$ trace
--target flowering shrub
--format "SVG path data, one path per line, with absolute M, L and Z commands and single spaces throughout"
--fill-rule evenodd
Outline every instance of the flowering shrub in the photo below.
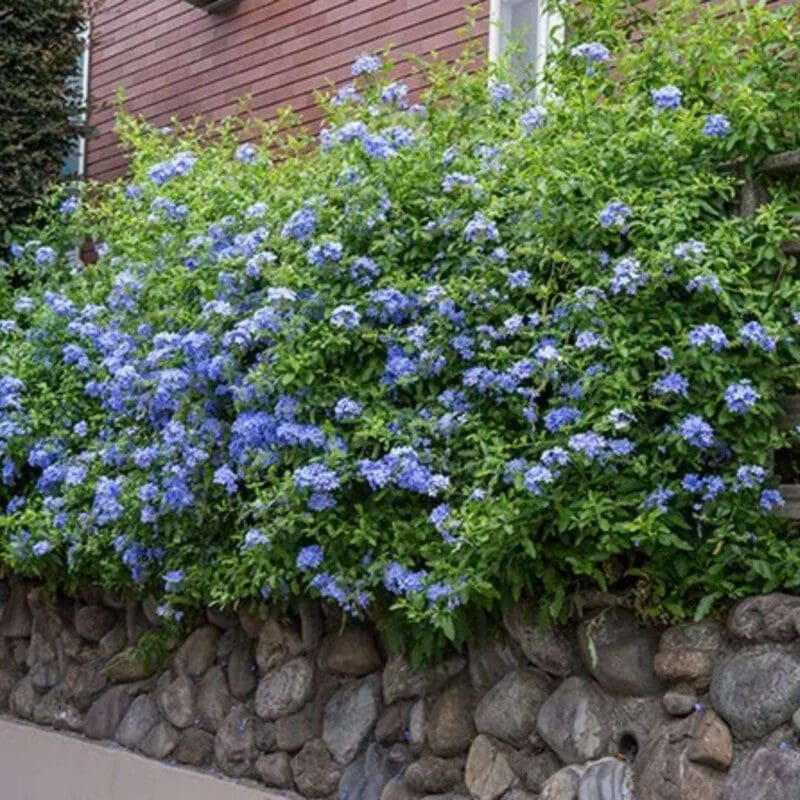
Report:
M 317 140 L 274 135 L 258 146 L 237 144 L 231 122 L 211 131 L 160 132 L 123 116 L 120 130 L 134 151 L 131 181 L 96 187 L 63 202 L 31 241 L 17 245 L 8 271 L 24 290 L 4 289 L 0 435 L 5 502 L 3 557 L 16 570 L 163 594 L 162 615 L 177 617 L 194 603 L 321 595 L 348 611 L 462 638 L 474 613 L 525 593 L 539 597 L 546 612 L 559 617 L 586 585 L 630 591 L 648 614 L 704 612 L 718 598 L 799 583 L 797 541 L 773 513 L 780 502 L 769 453 L 785 441 L 775 425 L 779 402 L 792 383 L 798 287 L 778 244 L 788 237 L 792 188 L 777 189 L 755 219 L 730 216 L 737 178 L 719 165 L 739 153 L 750 159 L 792 144 L 787 87 L 770 78 L 782 59 L 797 64 L 789 20 L 757 8 L 719 21 L 668 3 L 633 45 L 619 3 L 603 0 L 591 20 L 565 4 L 574 36 L 552 60 L 537 99 L 499 70 L 474 73 L 472 53 L 452 66 L 428 65 L 430 87 L 416 106 L 373 54 L 356 59 L 353 82 L 328 100 L 328 121 Z M 83 268 L 69 262 L 70 245 L 88 235 L 98 242 L 99 261 Z M 739 53 L 742 37 L 765 44 Z

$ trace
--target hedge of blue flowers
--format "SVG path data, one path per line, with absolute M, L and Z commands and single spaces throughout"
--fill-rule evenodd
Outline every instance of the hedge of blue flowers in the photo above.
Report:
M 572 38 L 549 63 L 546 86 L 520 85 L 500 68 L 476 72 L 471 53 L 452 66 L 430 65 L 429 88 L 417 102 L 375 53 L 357 57 L 351 82 L 329 97 L 327 123 L 316 138 L 266 133 L 262 143 L 237 143 L 235 120 L 213 130 L 160 131 L 123 116 L 120 131 L 134 151 L 131 178 L 68 197 L 12 250 L 2 297 L 0 393 L 4 561 L 15 570 L 68 582 L 92 581 L 161 596 L 160 614 L 177 620 L 191 605 L 322 596 L 354 616 L 369 615 L 463 637 L 475 611 L 529 593 L 556 617 L 588 586 L 629 592 L 643 612 L 681 615 L 706 610 L 718 599 L 800 582 L 798 541 L 775 513 L 782 503 L 770 454 L 787 441 L 775 422 L 798 357 L 796 267 L 780 251 L 796 196 L 788 185 L 753 219 L 732 217 L 736 174 L 720 170 L 721 162 L 781 145 L 775 100 L 751 89 L 776 66 L 769 50 L 741 55 L 735 32 L 754 26 L 773 43 L 796 35 L 788 21 L 757 9 L 713 26 L 669 3 L 633 48 L 621 10 L 605 0 L 591 20 L 573 11 Z M 76 265 L 74 244 L 94 240 L 97 263 Z M 773 120 L 764 135 L 741 132 L 750 115 Z M 702 81 L 716 74 L 713 93 Z

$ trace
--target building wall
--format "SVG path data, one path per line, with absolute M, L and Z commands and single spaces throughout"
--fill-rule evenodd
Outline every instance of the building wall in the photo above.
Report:
M 93 178 L 110 178 L 124 171 L 125 161 L 112 130 L 116 88 L 125 87 L 127 108 L 161 126 L 175 116 L 185 121 L 197 115 L 216 120 L 235 110 L 239 98 L 250 94 L 252 115 L 269 119 L 279 107 L 290 105 L 309 124 L 320 118 L 312 96 L 330 79 L 340 85 L 348 80 L 351 62 L 357 54 L 391 44 L 398 55 L 405 53 L 425 54 L 435 49 L 446 57 L 456 57 L 465 41 L 458 33 L 465 23 L 467 0 L 244 0 L 223 13 L 210 14 L 179 0 L 106 0 L 93 22 L 90 87 L 94 109 L 90 121 L 99 134 L 88 142 L 87 175 Z M 488 27 L 488 0 L 479 0 L 479 22 L 470 35 L 485 40 Z M 412 77 L 413 65 L 404 60 L 398 65 L 397 76 Z

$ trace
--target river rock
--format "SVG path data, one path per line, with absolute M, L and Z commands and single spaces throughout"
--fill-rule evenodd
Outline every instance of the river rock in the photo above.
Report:
M 476 695 L 471 686 L 465 683 L 457 683 L 448 687 L 437 699 L 433 705 L 428 719 L 427 732 L 428 745 L 435 755 L 446 757 L 458 755 L 467 751 L 476 732 L 473 716 L 476 704 Z
M 442 793 L 455 789 L 462 779 L 465 763 L 463 759 L 449 759 L 432 756 L 426 756 L 412 763 L 406 769 L 404 775 L 406 782 L 412 790 L 422 793 Z
M 726 800 L 793 800 L 800 797 L 800 753 L 790 748 L 762 747 L 754 752 L 750 757 L 729 781 Z
M 380 800 L 384 790 L 394 775 L 398 773 L 401 766 L 392 757 L 392 751 L 373 743 L 352 763 L 343 770 L 339 784 L 339 798 L 358 798 L 358 800 Z
M 537 717 L 537 729 L 540 735 L 565 763 L 580 763 L 595 759 L 606 754 L 612 732 L 609 727 L 610 709 L 608 698 L 604 696 L 593 682 L 588 679 L 575 676 L 565 680 L 551 696 L 542 704 Z
M 255 656 L 257 664 L 262 673 L 267 673 L 271 671 L 302 654 L 304 649 L 300 633 L 292 623 L 279 621 L 274 618 L 270 618 L 263 622 L 259 633 Z
M 476 691 L 483 693 L 492 687 L 511 670 L 521 667 L 525 664 L 525 659 L 520 650 L 503 630 L 485 631 L 468 642 L 468 666 L 471 682 Z
M 604 610 L 582 621 L 578 629 L 578 634 L 581 657 L 587 669 L 606 691 L 619 695 L 646 695 L 656 693 L 662 689 L 654 670 L 654 659 L 658 645 L 658 637 L 654 630 L 639 626 L 632 614 L 622 609 L 613 608 Z
M 299 711 L 312 696 L 314 685 L 314 669 L 308 659 L 301 657 L 292 660 L 270 672 L 262 678 L 257 689 L 255 703 L 256 711 L 261 718 L 270 721 Z
M 474 739 L 468 755 L 465 771 L 465 780 L 467 788 L 474 800 L 498 800 L 511 786 L 516 778 L 504 753 L 500 751 L 488 736 L 481 734 Z
M 242 777 L 251 774 L 256 751 L 255 746 L 255 722 L 247 708 L 240 705 L 233 708 L 229 713 L 217 732 L 214 743 L 214 751 L 216 760 L 223 772 L 231 777 Z
M 633 800 L 632 774 L 629 766 L 625 761 L 615 758 L 605 758 L 586 765 L 579 782 L 577 800 Z
M 669 629 L 662 635 L 654 663 L 656 673 L 664 682 L 687 684 L 691 686 L 697 691 L 704 691 L 708 687 L 715 663 L 724 646 L 724 635 L 719 625 L 710 621 L 677 626 Z
M 234 698 L 243 700 L 250 696 L 256 688 L 258 680 L 258 672 L 250 641 L 240 643 L 233 648 L 228 658 L 227 672 L 230 691 Z
M 389 657 L 382 674 L 384 702 L 387 706 L 398 700 L 417 698 L 440 689 L 453 677 L 462 671 L 466 665 L 466 660 L 459 656 L 450 656 L 433 667 L 415 669 L 403 654 L 395 653 Z
M 364 627 L 353 626 L 347 628 L 343 631 L 330 634 L 324 642 L 321 658 L 323 668 L 328 671 L 357 677 L 366 675 L 380 669 L 382 663 L 372 633 Z
M 179 649 L 175 658 L 175 665 L 178 670 L 192 677 L 197 677 L 203 674 L 215 661 L 219 636 L 218 629 L 210 625 L 206 625 L 192 632 Z
M 11 589 L 10 595 L 6 601 L 0 614 L 0 635 L 7 638 L 26 638 L 31 635 L 32 625 L 32 615 L 27 600 L 27 589 L 24 584 L 16 584 Z
M 166 680 L 160 683 L 156 693 L 157 702 L 161 711 L 171 724 L 180 729 L 186 728 L 194 723 L 196 718 L 196 697 L 197 693 L 195 685 L 191 678 L 184 674 L 180 674 L 172 681 Z
M 179 740 L 180 735 L 178 731 L 166 721 L 160 720 L 149 732 L 142 743 L 140 748 L 143 754 L 151 758 L 160 759 L 166 759 L 175 749 Z
M 297 755 L 293 757 L 290 763 L 293 777 L 298 790 L 303 796 L 315 798 L 328 796 L 336 790 L 339 783 L 340 773 L 324 743 L 321 739 L 314 739 L 306 744 Z
M 571 674 L 577 666 L 577 660 L 572 647 L 563 632 L 553 626 L 543 628 L 539 623 L 536 609 L 524 603 L 517 603 L 503 615 L 503 621 L 506 629 L 511 637 L 518 645 L 528 660 L 535 666 L 548 673 L 561 677 Z
M 96 605 L 92 606 L 84 606 L 77 609 L 75 613 L 75 629 L 80 636 L 90 642 L 99 642 L 105 634 L 109 632 L 113 626 L 116 618 L 114 612 L 102 606 Z
M 208 763 L 213 755 L 214 749 L 214 736 L 205 731 L 195 728 L 190 728 L 180 733 L 174 754 L 175 760 L 180 763 L 194 766 L 198 766 Z
M 229 693 L 227 680 L 221 667 L 215 666 L 207 671 L 201 680 L 197 697 L 197 704 L 198 720 L 201 727 L 211 733 L 216 733 L 228 714 L 233 704 L 233 699 Z
M 142 743 L 147 735 L 160 719 L 158 709 L 154 700 L 147 695 L 141 695 L 134 699 L 116 730 L 115 740 L 125 747 L 135 749 Z
M 797 638 L 800 631 L 800 597 L 781 593 L 780 592 L 746 598 L 737 603 L 731 611 L 728 620 L 728 630 L 735 637 L 752 643 L 769 642 L 790 642 Z
M 551 680 L 544 674 L 532 668 L 522 668 L 511 671 L 486 693 L 478 705 L 475 715 L 475 723 L 478 731 L 498 738 L 516 747 L 526 747 L 530 736 L 536 727 L 537 716 L 543 703 L 547 700 L 553 688 Z
M 377 675 L 354 683 L 347 684 L 337 691 L 329 700 L 325 709 L 322 738 L 336 762 L 340 764 L 346 764 L 352 761 L 376 722 L 380 708 L 380 700 L 381 684 Z
M 305 743 L 317 735 L 315 723 L 315 704 L 311 702 L 295 714 L 279 718 L 275 724 L 276 744 L 278 749 L 294 753 L 301 749 Z
M 707 710 L 681 720 L 674 720 L 661 726 L 652 733 L 634 764 L 634 785 L 639 800 L 721 800 L 725 775 L 732 759 L 732 741 L 729 729 L 713 711 Z
M 114 686 L 107 690 L 93 702 L 86 716 L 84 733 L 87 737 L 95 739 L 109 739 L 113 736 L 129 707 L 131 702 L 130 694 L 126 686 Z
M 757 738 L 763 736 L 791 719 L 793 713 L 800 705 L 800 658 L 793 654 L 771 649 L 765 647 L 746 649 L 717 667 L 712 678 L 710 693 L 714 707 L 730 725 L 735 735 L 742 738 Z
M 293 782 L 290 759 L 287 753 L 283 752 L 261 755 L 257 760 L 255 766 L 256 772 L 261 780 L 266 786 L 278 788 L 292 788 Z

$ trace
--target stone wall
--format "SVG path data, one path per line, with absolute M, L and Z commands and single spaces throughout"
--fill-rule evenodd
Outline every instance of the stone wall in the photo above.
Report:
M 135 750 L 153 758 L 187 764 L 284 790 L 287 796 L 351 800 L 800 800 L 800 597 L 776 594 L 744 600 L 733 609 L 726 624 L 710 621 L 658 630 L 641 628 L 620 608 L 597 609 L 570 630 L 540 630 L 529 607 L 515 607 L 495 630 L 429 668 L 415 671 L 402 655 L 387 653 L 374 629 L 350 623 L 313 602 L 306 602 L 298 619 L 280 621 L 251 614 L 211 611 L 158 662 L 143 660 L 134 645 L 157 624 L 149 604 L 126 603 L 98 592 L 86 592 L 78 599 L 48 597 L 40 588 L 14 581 L 0 585 L 0 705 L 16 717 Z

